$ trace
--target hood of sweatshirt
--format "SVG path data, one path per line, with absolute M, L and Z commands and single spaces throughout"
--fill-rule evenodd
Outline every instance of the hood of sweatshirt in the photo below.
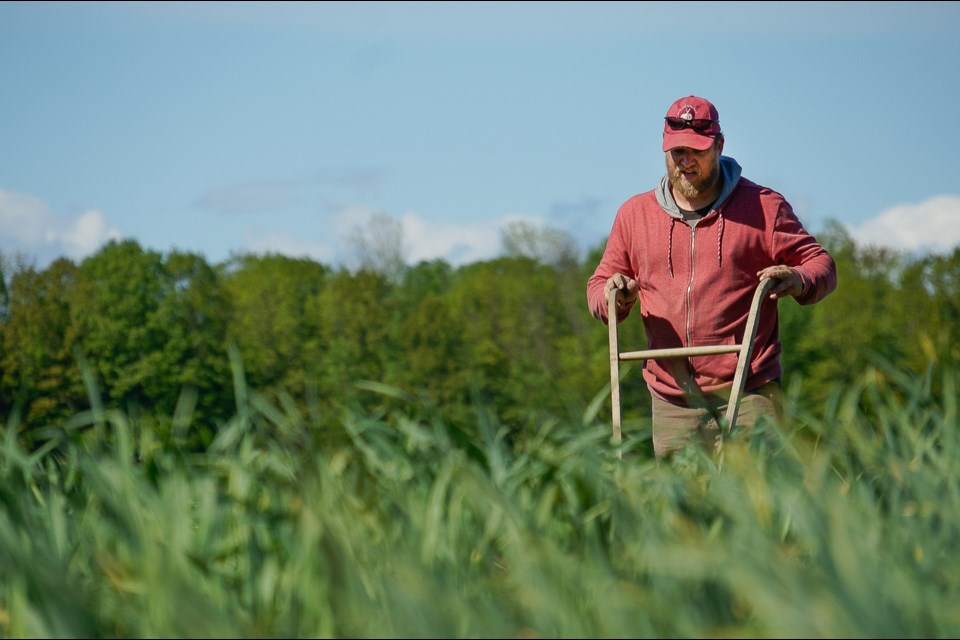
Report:
M 668 240 L 668 271 L 673 277 L 672 245 L 673 231 L 676 221 L 682 221 L 683 217 L 669 187 L 668 175 L 664 173 L 655 191 L 658 204 L 671 218 L 671 222 Z M 742 169 L 735 159 L 725 156 L 721 156 L 720 165 L 723 181 L 720 195 L 711 206 L 711 210 L 705 215 L 709 216 L 716 212 L 729 197 L 735 189 L 741 176 Z M 719 221 L 717 228 L 717 268 L 722 267 L 722 244 L 724 221 L 722 214 L 718 213 Z

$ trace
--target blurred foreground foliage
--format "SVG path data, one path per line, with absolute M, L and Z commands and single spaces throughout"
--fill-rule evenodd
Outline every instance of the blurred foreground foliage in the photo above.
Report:
M 960 434 L 957 370 L 934 367 L 920 378 L 889 366 L 868 369 L 815 412 L 796 396 L 784 425 L 764 424 L 750 439 L 728 439 L 721 458 L 693 448 L 669 461 L 654 461 L 644 452 L 648 431 L 634 424 L 618 460 L 597 400 L 577 422 L 545 421 L 514 445 L 490 405 L 476 403 L 471 425 L 482 437 L 472 441 L 430 402 L 379 382 L 356 385 L 357 394 L 391 398 L 395 408 L 387 412 L 347 410 L 339 417 L 346 437 L 338 446 L 321 445 L 325 423 L 302 420 L 293 408 L 270 402 L 234 369 L 235 412 L 204 451 L 188 451 L 160 439 L 148 425 L 96 402 L 58 427 L 19 435 L 15 417 L 0 432 L 0 634 L 6 637 L 791 637 L 950 638 L 960 634 Z M 189 402 L 170 420 L 176 429 L 190 423 Z

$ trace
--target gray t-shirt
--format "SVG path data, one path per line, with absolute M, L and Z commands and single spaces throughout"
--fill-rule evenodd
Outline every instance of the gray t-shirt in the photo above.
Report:
M 698 222 L 712 209 L 713 204 L 707 206 L 694 211 L 679 208 L 679 211 L 685 222 L 692 227 L 695 227 Z

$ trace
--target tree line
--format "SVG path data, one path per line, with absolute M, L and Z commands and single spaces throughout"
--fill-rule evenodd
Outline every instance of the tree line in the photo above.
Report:
M 239 389 L 250 389 L 334 443 L 344 438 L 341 416 L 346 408 L 386 412 L 402 404 L 404 394 L 433 407 L 468 438 L 475 437 L 478 408 L 493 411 L 516 439 L 534 422 L 581 420 L 609 384 L 606 328 L 587 313 L 584 287 L 602 252 L 602 244 L 578 257 L 560 232 L 516 227 L 505 232 L 501 257 L 456 267 L 440 259 L 408 265 L 390 255 L 369 255 L 357 268 L 333 267 L 308 259 L 274 255 L 237 254 L 217 265 L 192 252 L 148 250 L 133 240 L 112 241 L 79 263 L 62 257 L 43 269 L 5 259 L 0 306 L 0 411 L 27 439 L 69 424 L 72 417 L 96 404 L 123 412 L 163 440 L 191 450 L 208 446 L 219 427 L 237 411 Z M 803 308 L 790 299 L 780 303 L 786 387 L 796 389 L 807 407 L 821 407 L 878 360 L 894 363 L 899 370 L 920 375 L 935 363 L 960 363 L 960 248 L 947 255 L 912 255 L 881 248 L 858 246 L 837 222 L 817 235 L 838 262 L 837 292 L 818 304 Z M 623 385 L 625 418 L 647 416 L 647 396 L 638 370 L 628 371 Z M 621 327 L 622 343 L 642 348 L 645 340 L 638 316 Z M 371 383 L 394 390 L 394 395 L 371 392 Z

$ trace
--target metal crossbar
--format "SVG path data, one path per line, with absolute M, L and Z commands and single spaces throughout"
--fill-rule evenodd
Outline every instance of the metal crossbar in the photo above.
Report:
M 638 360 L 683 358 L 695 356 L 731 353 L 738 352 L 738 361 L 725 416 L 727 429 L 732 430 L 736 421 L 752 354 L 758 323 L 760 306 L 764 297 L 777 280 L 766 278 L 761 281 L 756 290 L 752 301 L 742 342 L 738 344 L 673 348 L 620 352 L 618 325 L 616 318 L 616 296 L 611 294 L 608 304 L 608 318 L 611 388 L 612 424 L 614 441 L 619 445 L 622 439 L 621 428 L 622 409 L 620 387 L 620 362 Z

